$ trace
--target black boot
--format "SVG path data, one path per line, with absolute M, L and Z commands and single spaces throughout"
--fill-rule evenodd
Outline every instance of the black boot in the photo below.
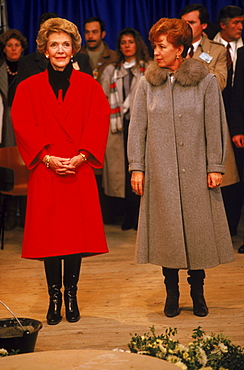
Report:
M 79 278 L 81 262 L 81 255 L 77 254 L 64 257 L 64 284 L 65 288 L 64 295 L 64 299 L 66 310 L 66 318 L 68 322 L 77 322 L 80 318 L 79 308 L 78 307 L 76 294 L 77 292 L 77 285 Z
M 62 304 L 62 294 L 60 290 L 62 286 L 62 264 L 61 266 L 62 261 L 60 257 L 50 257 L 44 259 L 44 263 L 47 282 L 49 295 L 50 297 L 50 301 L 48 310 L 47 315 L 47 323 L 50 325 L 56 325 L 61 321 L 62 317 L 60 313 Z
M 194 315 L 198 316 L 203 317 L 208 315 L 208 309 L 205 301 L 203 289 L 205 274 L 204 270 L 189 270 L 188 273 L 191 276 L 187 278 L 188 282 L 191 286 L 191 292 L 190 290 L 191 297 L 193 301 L 193 309 Z
M 178 283 L 179 283 L 178 269 L 171 269 L 163 267 L 163 274 L 165 277 L 164 281 L 166 288 L 167 295 L 164 310 L 165 315 L 168 317 L 174 317 L 180 314 L 179 301 L 179 287 Z

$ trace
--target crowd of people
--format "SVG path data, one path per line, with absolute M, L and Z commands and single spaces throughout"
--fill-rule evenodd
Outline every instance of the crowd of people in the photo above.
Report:
M 45 13 L 40 16 L 37 49 L 34 53 L 23 56 L 28 40 L 16 29 L 5 31 L 0 38 L 2 54 L 0 65 L 0 147 L 17 146 L 30 172 L 27 205 L 25 197 L 8 197 L 5 228 L 9 230 L 17 226 L 17 214 L 20 215 L 20 227 L 25 225 L 22 257 L 43 259 L 50 299 L 47 317 L 48 324 L 55 325 L 61 321 L 62 289 L 63 283 L 66 318 L 69 322 L 77 322 L 80 317 L 76 294 L 82 258 L 108 252 L 103 224 L 120 221 L 122 230 L 137 229 L 136 257 L 137 263 L 152 263 L 162 267 L 166 289 L 165 316 L 172 317 L 179 315 L 179 268 L 188 271 L 194 315 L 205 316 L 209 313 L 203 290 L 206 268 L 233 261 L 232 238 L 237 232 L 243 202 L 244 138 L 244 49 L 242 35 L 244 15 L 243 9 L 236 6 L 225 6 L 219 11 L 218 26 L 210 22 L 207 9 L 202 4 L 188 4 L 177 19 L 162 18 L 152 26 L 148 36 L 153 48 L 153 59 L 139 32 L 128 26 L 117 34 L 116 50 L 111 50 L 105 41 L 106 30 L 104 21 L 97 17 L 85 19 L 83 26 L 85 45 L 81 48 L 81 37 L 77 26 L 53 13 Z M 244 254 L 244 243 L 237 252 Z

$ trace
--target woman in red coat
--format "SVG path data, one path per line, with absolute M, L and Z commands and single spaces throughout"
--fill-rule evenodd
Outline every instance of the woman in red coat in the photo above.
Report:
M 22 257 L 44 259 L 44 263 L 50 299 L 50 303 L 47 315 L 47 324 L 54 325 L 61 321 L 62 294 L 60 290 L 62 286 L 62 260 L 64 260 L 64 299 L 66 310 L 66 319 L 70 322 L 78 321 L 80 316 L 76 298 L 77 286 L 82 256 L 89 256 L 108 252 L 100 208 L 99 200 L 93 168 L 102 168 L 109 124 L 110 107 L 100 85 L 90 76 L 74 69 L 71 63 L 72 56 L 80 50 L 81 38 L 77 28 L 73 23 L 61 18 L 52 18 L 45 22 L 38 33 L 37 44 L 39 52 L 43 53 L 50 61 L 48 69 L 42 73 L 32 76 L 19 84 L 12 108 L 12 117 L 18 146 L 21 154 L 30 172 L 26 221 L 23 244 Z

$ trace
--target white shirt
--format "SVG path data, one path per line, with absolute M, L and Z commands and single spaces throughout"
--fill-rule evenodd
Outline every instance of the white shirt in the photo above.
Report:
M 230 52 L 233 64 L 233 77 L 234 79 L 234 74 L 235 70 L 237 55 L 237 49 L 243 46 L 243 43 L 242 38 L 240 38 L 236 41 L 229 42 L 230 46 Z M 220 32 L 218 33 L 217 33 L 213 40 L 213 41 L 218 42 L 222 44 L 226 47 L 228 44 L 228 42 L 224 40 L 221 36 Z

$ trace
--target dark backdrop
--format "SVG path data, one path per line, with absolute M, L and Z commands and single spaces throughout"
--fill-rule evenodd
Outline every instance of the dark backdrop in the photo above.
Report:
M 35 41 L 38 30 L 38 19 L 40 15 L 45 12 L 55 12 L 61 17 L 66 18 L 76 24 L 83 36 L 83 21 L 87 18 L 93 16 L 97 16 L 101 18 L 105 21 L 107 34 L 105 38 L 111 49 L 115 49 L 116 36 L 119 31 L 126 27 L 132 27 L 138 30 L 148 44 L 148 32 L 150 28 L 156 21 L 162 17 L 178 17 L 180 11 L 185 5 L 195 2 L 193 1 L 167 0 L 6 0 L 7 4 L 9 27 L 18 29 L 27 37 L 29 44 L 29 48 L 26 53 L 35 51 Z M 220 8 L 226 5 L 236 5 L 244 8 L 244 0 L 196 0 L 196 2 L 203 4 L 208 10 L 210 14 L 210 20 L 216 22 Z

